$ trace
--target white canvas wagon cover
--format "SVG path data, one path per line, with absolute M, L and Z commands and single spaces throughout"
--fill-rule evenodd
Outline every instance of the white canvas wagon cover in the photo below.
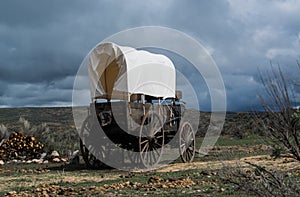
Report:
M 90 53 L 87 60 L 91 94 L 92 98 L 115 99 L 120 99 L 125 100 L 129 99 L 131 94 L 141 94 L 165 98 L 175 98 L 176 74 L 175 67 L 170 59 L 164 55 L 151 53 L 143 50 L 137 50 L 131 47 L 119 46 L 114 43 L 102 43 L 95 47 Z

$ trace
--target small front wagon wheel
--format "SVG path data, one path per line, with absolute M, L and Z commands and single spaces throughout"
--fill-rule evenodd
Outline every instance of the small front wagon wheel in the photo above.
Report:
M 181 127 L 180 129 L 179 138 L 179 150 L 180 156 L 182 160 L 184 163 L 188 162 L 192 162 L 194 158 L 195 154 L 195 134 L 191 125 L 189 122 L 184 122 Z

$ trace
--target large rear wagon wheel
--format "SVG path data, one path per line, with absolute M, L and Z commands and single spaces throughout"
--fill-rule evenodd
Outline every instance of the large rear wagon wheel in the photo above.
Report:
M 190 123 L 188 122 L 184 122 L 180 128 L 179 139 L 179 150 L 180 156 L 182 160 L 184 163 L 188 162 L 192 162 L 194 158 L 195 154 L 195 133 Z
M 142 162 L 143 165 L 147 168 L 152 168 L 157 166 L 160 161 L 161 157 L 163 153 L 164 139 L 164 132 L 162 119 L 160 117 L 157 113 L 153 111 L 148 111 L 144 117 L 143 117 L 140 129 L 139 142 L 139 146 L 140 158 Z
M 82 140 L 80 138 L 80 148 L 82 155 L 82 157 L 85 163 L 87 168 L 89 168 L 96 169 L 104 166 L 104 164 L 99 160 L 92 154 L 91 154 L 89 150 L 84 144 Z M 93 128 L 93 121 L 91 116 L 88 116 L 83 123 L 81 129 L 81 137 L 84 138 L 87 134 L 91 133 L 91 131 Z

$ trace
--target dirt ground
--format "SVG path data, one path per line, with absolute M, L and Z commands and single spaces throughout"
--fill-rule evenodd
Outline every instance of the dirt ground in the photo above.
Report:
M 88 194 L 90 192 L 101 191 L 101 194 L 109 194 L 104 192 L 107 189 L 123 187 L 136 187 L 148 188 L 149 187 L 147 183 L 135 183 L 136 185 L 130 182 L 122 182 L 124 177 L 134 176 L 134 173 L 123 172 L 116 170 L 98 170 L 92 171 L 81 169 L 83 170 L 70 171 L 54 170 L 50 170 L 42 167 L 34 170 L 29 167 L 29 168 L 24 169 L 20 166 L 12 169 L 6 169 L 0 168 L 0 191 L 7 191 L 6 195 L 11 196 L 25 196 L 33 193 L 27 193 L 26 188 L 30 189 L 35 188 L 34 195 L 37 192 L 51 191 L 70 192 L 62 194 L 72 194 L 72 191 L 83 192 L 82 194 Z M 150 173 L 155 174 L 197 170 L 202 171 L 214 171 L 225 166 L 232 166 L 236 165 L 245 167 L 250 166 L 245 162 L 248 162 L 266 167 L 268 169 L 274 169 L 282 171 L 292 171 L 297 174 L 300 174 L 300 162 L 288 157 L 273 158 L 267 155 L 261 155 L 257 156 L 252 156 L 246 157 L 236 160 L 221 160 L 201 162 L 183 163 L 176 163 L 167 165 Z M 89 189 L 82 187 L 76 190 L 70 187 L 64 188 L 60 185 L 55 183 L 61 183 L 69 185 L 76 185 L 84 182 L 91 182 Z M 180 188 L 182 184 L 191 184 L 183 187 L 192 187 L 197 184 L 188 179 L 178 180 L 177 181 Z M 104 181 L 111 181 L 113 180 L 117 181 L 118 183 L 105 184 L 97 187 L 95 185 Z M 166 187 L 166 184 L 162 185 L 158 182 L 151 186 Z M 16 186 L 24 188 L 20 190 L 14 189 Z M 172 185 L 169 181 L 168 185 Z M 88 193 L 84 193 L 86 189 Z M 40 195 L 44 197 L 48 195 Z M 174 186 L 175 189 L 178 186 Z
M 159 172 L 169 172 L 186 170 L 197 169 L 212 169 L 210 170 L 218 169 L 222 168 L 224 166 L 231 165 L 248 166 L 247 162 L 266 167 L 268 169 L 278 169 L 282 171 L 286 171 L 300 168 L 300 162 L 292 158 L 288 157 L 283 157 L 277 158 L 275 159 L 268 155 L 259 155 L 257 156 L 243 157 L 243 158 L 236 160 L 211 161 L 203 162 L 182 163 L 170 164 L 162 168 L 157 170 Z

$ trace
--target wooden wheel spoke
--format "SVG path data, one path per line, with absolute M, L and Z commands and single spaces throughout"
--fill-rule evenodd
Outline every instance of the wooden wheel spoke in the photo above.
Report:
M 160 144 L 156 142 L 155 143 L 156 146 L 157 144 L 158 148 L 162 147 L 162 144 Z
M 181 143 L 183 144 L 180 144 L 180 148 L 183 149 L 185 149 L 183 148 L 187 145 L 185 143 Z
M 144 137 L 148 137 L 149 135 L 150 128 L 149 130 L 149 125 L 145 125 L 143 126 L 142 127 L 142 131 L 141 136 Z
M 189 161 L 191 157 L 190 158 L 190 153 L 186 152 L 186 153 L 185 157 L 187 161 Z
M 154 134 L 158 132 L 161 128 L 161 125 L 159 120 L 157 120 L 153 123 L 154 125 L 152 127 L 153 130 L 155 131 Z
M 145 160 L 146 160 L 147 156 L 147 152 L 146 152 L 142 155 L 142 159 Z
M 141 152 L 148 152 L 144 150 L 148 149 L 147 150 L 150 148 L 149 147 L 149 143 L 145 144 L 145 146 L 143 148 Z
M 159 156 L 160 152 L 159 154 L 159 149 L 155 149 L 155 151 Z
M 182 138 L 181 141 L 181 143 L 186 143 L 186 139 L 184 138 Z
M 192 138 L 190 137 L 194 134 L 193 133 L 191 130 L 188 134 L 186 139 L 188 139 L 188 140 Z
M 152 164 L 152 156 L 151 152 L 146 153 L 150 156 L 149 157 L 150 162 L 149 162 L 151 166 Z
M 161 124 L 160 123 L 156 129 L 154 129 L 154 133 L 153 131 L 154 135 L 160 132 L 163 133 L 164 129 L 163 131 L 163 125 Z
M 189 155 L 190 154 L 192 153 L 191 149 L 187 148 L 186 151 Z
M 149 141 L 147 138 L 146 140 L 145 140 L 140 143 L 141 145 Z
M 157 151 L 156 153 L 157 149 L 153 149 L 156 150 L 151 152 L 153 156 L 154 161 L 156 162 L 159 155 L 159 154 Z M 158 154 L 156 154 L 157 152 Z M 157 155 L 158 155 L 158 156 L 157 157 Z
M 184 155 L 185 153 L 184 149 L 180 149 L 180 155 Z

